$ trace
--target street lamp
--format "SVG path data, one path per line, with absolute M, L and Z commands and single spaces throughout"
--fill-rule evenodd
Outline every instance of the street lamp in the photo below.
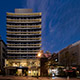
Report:
M 41 57 L 41 53 L 39 52 L 37 56 L 39 59 Z

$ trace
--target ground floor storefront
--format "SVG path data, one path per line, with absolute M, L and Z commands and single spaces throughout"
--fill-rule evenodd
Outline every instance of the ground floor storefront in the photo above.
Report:
M 20 59 L 14 60 L 9 59 L 11 60 L 6 60 L 5 69 L 6 76 L 7 75 L 11 75 L 24 76 L 40 76 L 40 60 L 38 59 L 24 59 L 18 60 Z
M 4 69 L 6 70 L 5 71 L 6 75 L 10 75 L 21 76 L 40 76 L 40 69 L 38 68 L 39 69 L 34 68 L 30 69 L 26 67 L 8 67 Z

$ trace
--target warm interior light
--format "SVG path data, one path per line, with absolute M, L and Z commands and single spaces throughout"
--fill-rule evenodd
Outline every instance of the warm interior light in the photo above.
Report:
M 31 73 L 31 71 L 28 71 L 28 73 Z

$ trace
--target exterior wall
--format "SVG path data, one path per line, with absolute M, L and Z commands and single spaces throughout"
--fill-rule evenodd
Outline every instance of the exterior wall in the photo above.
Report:
M 15 9 L 15 13 L 32 13 L 32 9 Z
M 41 76 L 47 76 L 48 75 L 48 71 L 45 66 L 45 64 L 48 60 L 48 58 L 41 58 L 40 61 L 41 69 L 40 73 L 41 71 Z
M 10 59 L 14 58 L 12 59 L 21 59 L 19 58 L 24 59 L 36 58 L 36 56 L 39 51 L 41 47 L 41 13 L 21 13 L 23 10 L 23 12 L 28 10 L 26 9 L 18 9 L 20 10 L 16 9 L 18 10 L 14 10 L 18 12 L 19 10 L 19 13 L 7 13 L 7 54 L 8 60 L 10 57 Z
M 30 74 L 28 75 L 32 75 L 31 74 L 33 75 L 33 74 L 34 69 L 31 67 L 35 67 L 35 70 L 38 70 L 36 69 L 37 65 L 28 65 L 29 62 L 30 64 L 30 61 L 33 61 L 34 64 L 34 60 L 36 60 L 35 64 L 37 63 L 37 55 L 40 50 L 41 46 L 41 13 L 34 13 L 33 14 L 32 9 L 15 9 L 15 13 L 7 13 L 7 57 L 5 67 L 8 69 L 7 67 L 13 67 L 11 68 L 16 67 L 14 68 L 19 67 L 23 67 L 24 69 L 24 67 L 28 68 L 29 72 L 33 72 Z
M 79 59 L 78 60 L 80 66 L 80 43 L 79 45 L 79 56 L 78 54 Z
M 6 51 L 6 47 L 5 43 L 1 40 L 0 41 L 0 70 L 3 74 L 4 70 L 5 63 Z
M 75 56 L 75 60 L 73 64 L 76 65 L 80 65 L 80 44 L 79 44 L 75 46 L 71 46 L 73 47 L 69 48 L 69 52 L 74 56 Z
M 80 41 L 75 43 L 71 45 L 70 45 L 62 50 L 58 53 L 59 65 L 63 65 L 62 62 L 64 62 L 64 58 L 61 57 L 65 56 L 67 51 L 68 51 L 70 55 L 69 56 L 70 60 L 73 56 L 73 60 L 71 65 L 76 66 L 80 66 L 80 42 L 79 44 Z M 77 44 L 76 45 L 76 43 L 77 43 Z
M 65 56 L 66 51 L 68 51 L 68 48 L 66 48 L 62 49 L 61 51 L 59 51 L 58 55 L 58 59 L 59 65 L 63 65 L 62 61 L 63 62 L 64 62 L 64 58 L 61 57 Z

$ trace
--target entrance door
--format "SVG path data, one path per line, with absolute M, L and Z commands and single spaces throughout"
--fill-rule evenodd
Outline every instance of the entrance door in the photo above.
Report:
M 16 73 L 16 69 L 9 69 L 7 74 L 11 75 L 15 75 Z
M 18 75 L 21 76 L 22 76 L 22 69 L 18 69 Z

